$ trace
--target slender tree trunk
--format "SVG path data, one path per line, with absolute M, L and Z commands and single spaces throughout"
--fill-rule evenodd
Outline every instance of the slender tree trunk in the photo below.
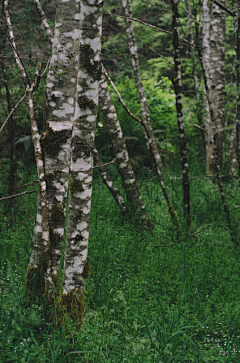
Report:
M 8 178 L 8 195 L 15 195 L 17 191 L 17 172 L 16 149 L 15 137 L 16 127 L 16 123 L 14 118 L 13 115 L 11 115 L 8 122 L 8 145 L 10 164 L 10 168 Z M 14 105 L 11 99 L 11 95 L 10 94 L 8 85 L 7 78 L 3 61 L 1 61 L 3 76 L 4 81 L 4 85 L 6 93 L 7 105 L 9 114 L 14 106 Z M 6 202 L 7 215 L 14 208 L 15 204 L 15 198 L 13 198 Z
M 113 196 L 122 213 L 124 217 L 128 217 L 129 215 L 129 211 L 123 197 L 115 185 L 114 185 L 109 176 L 98 152 L 96 148 L 94 150 L 94 156 L 96 163 L 97 161 L 97 166 L 102 177 L 104 184 L 106 185 Z
M 40 243 L 40 245 L 35 248 L 42 251 L 42 255 L 45 254 L 45 258 L 50 252 L 50 249 L 48 209 L 47 192 L 46 187 L 45 174 L 43 162 L 43 157 L 42 148 L 40 142 L 40 137 L 37 124 L 33 101 L 33 92 L 38 88 L 40 80 L 40 75 L 41 63 L 38 63 L 37 71 L 36 72 L 34 81 L 31 85 L 28 76 L 25 70 L 23 63 L 18 54 L 14 36 L 13 30 L 9 13 L 8 8 L 8 0 L 4 0 L 4 8 L 7 25 L 8 29 L 10 44 L 12 48 L 14 57 L 21 74 L 22 79 L 25 87 L 28 98 L 28 105 L 31 127 L 32 139 L 34 147 L 36 164 L 38 174 L 39 184 L 39 190 L 41 198 L 42 218 L 42 236 L 41 240 L 42 241 L 38 240 L 34 243 Z M 34 273 L 38 267 L 39 261 L 33 258 L 30 260 L 35 260 L 34 265 L 30 264 L 28 268 L 26 276 L 26 280 L 28 281 L 33 277 Z M 46 258 L 45 265 L 45 271 L 48 276 L 51 271 L 51 265 L 48 259 Z
M 239 179 L 240 177 L 240 1 L 238 0 L 237 3 L 237 16 L 235 30 L 236 51 L 236 65 L 237 85 L 237 104 L 236 123 L 236 151 L 238 164 L 239 172 Z
M 237 148 L 236 147 L 236 114 L 235 114 L 232 128 L 230 138 L 230 142 L 229 157 L 229 161 L 231 165 L 230 170 L 230 174 L 234 176 L 236 176 L 236 172 L 238 169 L 238 164 L 236 152 Z
M 184 126 L 184 120 L 182 108 L 182 92 L 181 69 L 181 59 L 179 45 L 179 25 L 178 0 L 171 0 L 172 8 L 172 18 L 173 40 L 174 55 L 175 69 L 175 78 L 173 82 L 175 91 L 178 126 L 179 139 L 180 145 L 181 162 L 182 170 L 183 194 L 184 209 L 188 227 L 191 223 L 190 216 L 190 186 L 188 172 L 188 160 L 187 155 L 186 140 Z
M 210 90 L 207 75 L 203 61 L 203 56 L 201 47 L 199 43 L 200 38 L 199 33 L 198 25 L 196 22 L 196 28 L 195 26 L 196 34 L 196 45 L 198 52 L 202 70 L 203 73 L 204 83 L 206 91 L 206 95 L 209 107 L 212 124 L 213 133 L 214 137 L 214 155 L 215 167 L 220 193 L 227 221 L 233 241 L 235 242 L 236 238 L 235 239 L 234 233 L 232 229 L 232 225 L 231 218 L 224 192 L 222 180 L 221 169 L 220 165 L 219 158 L 218 146 L 216 138 L 216 123 L 215 116 L 212 105 L 210 95 Z M 196 4 L 194 1 L 194 5 L 195 19 L 196 17 Z
M 199 100 L 199 86 L 197 72 L 196 63 L 195 52 L 195 48 L 192 44 L 192 46 L 190 46 L 191 52 L 192 67 L 193 67 L 192 75 L 193 75 L 195 91 L 196 99 Z M 188 0 L 186 0 L 186 4 L 188 13 L 188 24 L 190 36 L 191 43 L 194 44 L 194 39 L 192 23 L 192 15 L 190 1 Z M 201 127 L 201 124 L 200 125 Z
M 15 135 L 16 129 L 16 125 L 15 118 L 11 115 L 8 122 L 8 145 L 10 164 L 10 168 L 8 178 L 8 195 L 15 195 L 17 190 L 17 171 L 16 152 Z M 7 77 L 3 59 L 1 59 L 1 67 L 3 76 L 4 86 L 6 93 L 7 107 L 9 115 L 14 105 L 9 90 Z M 0 53 L 2 53 L 4 49 L 7 33 L 6 35 L 6 30 L 1 27 L 0 32 Z M 15 198 L 11 198 L 13 199 L 8 200 L 5 205 L 7 214 L 9 215 L 9 213 L 15 205 Z M 4 1 L 1 1 L 0 8 L 0 15 L 4 17 Z
M 137 88 L 139 100 L 141 105 L 142 116 L 148 127 L 152 132 L 152 129 L 149 109 L 142 82 L 141 74 L 140 69 L 137 50 L 137 45 L 134 32 L 131 17 L 132 19 L 132 11 L 131 0 L 122 0 L 122 4 L 124 15 L 128 19 L 125 19 L 126 32 L 128 45 L 131 57 L 133 71 Z M 159 162 L 161 169 L 163 166 L 161 156 L 157 148 L 157 152 L 159 156 Z M 147 148 L 149 149 L 151 140 L 149 140 L 145 132 L 145 136 L 147 144 Z M 154 148 L 157 146 L 155 142 Z
M 62 304 L 67 310 L 71 317 L 76 319 L 80 323 L 82 322 L 84 307 L 83 301 L 88 267 L 87 260 L 89 232 L 89 223 L 91 203 L 92 187 L 93 152 L 96 122 L 98 106 L 99 88 L 99 82 L 101 75 L 101 66 L 100 57 L 102 29 L 102 2 L 98 0 L 81 0 L 80 25 L 80 34 L 81 34 L 79 54 L 79 67 L 77 75 L 77 91 L 75 97 L 75 103 L 74 126 L 71 144 L 72 150 L 69 202 L 64 265 L 64 270 L 63 293 L 61 297 Z
M 117 114 L 110 95 L 108 87 L 107 82 L 103 74 L 100 84 L 100 88 L 99 101 L 101 109 L 104 119 L 106 127 L 112 143 L 117 162 L 118 170 L 122 180 L 126 195 L 131 211 L 136 213 L 136 214 L 141 221 L 141 223 L 147 224 L 151 223 L 148 215 L 139 190 L 131 164 L 120 124 L 118 120 Z
M 158 148 L 154 148 L 154 144 L 156 144 L 153 134 L 153 133 L 152 129 L 149 129 L 144 119 L 142 118 L 141 120 L 134 116 L 129 109 L 128 109 L 121 96 L 115 85 L 109 76 L 105 69 L 104 68 L 104 72 L 106 77 L 109 81 L 113 87 L 119 98 L 119 100 L 122 104 L 125 109 L 132 118 L 138 122 L 144 127 L 146 135 L 149 141 L 151 155 L 154 162 L 158 177 L 165 199 L 167 203 L 170 216 L 174 226 L 175 226 L 178 233 L 180 232 L 180 228 L 179 223 L 178 216 L 175 210 L 174 209 L 172 204 L 167 193 L 167 191 L 161 175 L 160 164 L 159 154 L 156 150 Z
M 206 89 L 204 85 L 204 106 L 205 114 L 204 112 L 205 129 L 208 131 L 205 133 L 206 153 L 206 171 L 207 175 L 213 175 L 215 170 L 214 153 L 214 140 L 212 127 L 212 123 L 210 115 L 209 106 L 206 93 Z M 203 26 L 202 35 L 202 48 L 203 62 L 207 80 L 210 83 L 211 62 L 210 34 L 210 20 L 209 13 L 208 0 L 203 0 L 202 15 Z M 209 88 L 211 84 L 209 83 Z
M 218 155 L 220 167 L 222 167 L 223 152 L 224 138 L 225 133 L 224 129 L 225 123 L 225 55 L 225 21 L 226 15 L 225 11 L 213 2 L 211 4 L 210 38 L 211 58 L 209 80 L 210 80 L 209 89 L 209 96 L 211 100 L 214 116 L 216 123 L 216 139 L 218 151 Z M 225 1 L 221 1 L 221 3 L 225 4 Z

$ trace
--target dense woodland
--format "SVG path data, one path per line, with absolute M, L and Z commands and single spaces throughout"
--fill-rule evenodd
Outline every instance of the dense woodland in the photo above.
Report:
M 240 203 L 239 199 L 240 149 L 240 1 L 212 0 L 104 0 L 0 0 L 0 86 L 1 90 L 0 127 L 0 362 L 95 362 L 162 363 L 179 362 L 240 362 L 239 296 L 240 292 Z

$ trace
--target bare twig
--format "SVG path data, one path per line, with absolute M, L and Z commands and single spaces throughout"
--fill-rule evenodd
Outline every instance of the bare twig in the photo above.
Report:
M 112 160 L 112 161 L 105 164 L 97 165 L 92 168 L 94 169 L 95 168 L 99 168 L 104 167 L 108 165 L 113 164 L 115 162 L 116 158 Z M 95 150 L 94 151 L 95 153 Z
M 155 48 L 149 47 L 149 49 L 150 49 L 159 56 L 163 58 L 170 64 L 174 65 L 174 62 L 169 61 L 166 57 L 154 49 Z
M 22 189 L 29 186 L 35 184 L 33 183 L 37 183 L 40 181 L 38 180 L 33 180 L 33 181 L 29 183 L 19 187 L 18 190 Z
M 155 26 L 151 24 L 147 23 L 143 21 L 132 17 L 130 18 L 124 16 L 118 15 L 112 13 L 108 13 L 105 15 L 111 15 L 117 17 L 125 18 L 126 19 L 130 19 L 134 21 L 138 22 L 142 24 L 153 28 L 159 31 L 173 35 L 172 34 L 172 32 L 165 30 L 161 28 Z M 190 45 L 195 47 L 196 45 L 187 40 L 186 39 L 179 36 L 180 39 L 189 44 L 190 44 Z
M 118 96 L 119 100 L 129 115 L 135 120 L 139 123 L 142 124 L 142 121 L 133 114 L 131 112 L 126 105 L 121 96 L 114 83 L 110 77 L 109 77 L 108 73 L 105 68 L 106 67 L 102 66 L 103 70 L 103 72 L 111 84 Z
M 22 196 L 27 194 L 31 194 L 37 191 L 38 190 L 33 190 L 29 191 L 26 191 L 19 194 L 14 195 L 6 197 L 0 198 L 0 202 L 1 201 L 17 197 Z
M 209 132 L 204 128 L 203 128 L 200 126 L 196 124 L 192 123 L 193 127 L 194 125 L 195 127 L 200 129 L 207 133 Z
M 0 132 L 1 133 L 7 123 L 9 119 L 13 113 L 24 99 L 25 99 L 26 95 L 26 92 L 24 95 L 15 106 L 11 111 L 9 114 L 1 127 Z
M 218 6 L 229 14 L 234 17 L 237 15 L 236 13 L 232 11 L 227 7 L 220 2 L 216 0 L 213 0 L 214 3 L 218 5 Z

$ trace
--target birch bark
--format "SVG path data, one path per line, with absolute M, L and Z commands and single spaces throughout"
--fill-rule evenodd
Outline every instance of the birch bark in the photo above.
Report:
M 71 145 L 72 151 L 69 202 L 64 267 L 63 293 L 61 297 L 62 305 L 65 306 L 71 316 L 81 322 L 83 315 L 84 305 L 83 300 L 86 281 L 87 260 L 90 210 L 91 206 L 93 157 L 94 139 L 98 106 L 99 90 L 99 80 L 101 76 L 101 66 L 100 59 L 102 26 L 102 8 L 103 2 L 99 0 L 81 0 L 81 10 L 79 18 L 80 24 L 80 42 L 78 50 L 79 62 L 79 67 L 77 75 L 77 90 L 75 96 L 75 104 L 74 125 Z
M 214 153 L 215 169 L 217 177 L 218 184 L 223 205 L 229 229 L 232 237 L 232 241 L 234 242 L 236 241 L 236 237 L 232 229 L 232 225 L 231 218 L 224 191 L 223 186 L 219 156 L 216 139 L 216 122 L 212 104 L 210 96 L 210 89 L 208 80 L 207 73 L 204 66 L 202 50 L 199 41 L 200 40 L 199 33 L 198 25 L 196 22 L 195 32 L 196 30 L 196 46 L 197 48 L 203 74 L 204 84 L 206 91 L 206 95 L 209 107 L 211 119 L 212 121 L 212 126 L 214 138 Z M 196 18 L 196 3 L 194 3 L 194 8 L 195 16 Z
M 182 171 L 183 195 L 184 209 L 188 227 L 191 223 L 190 216 L 190 186 L 188 172 L 188 162 L 187 153 L 185 132 L 184 127 L 184 120 L 182 108 L 182 92 L 181 69 L 181 59 L 179 45 L 179 17 L 178 8 L 179 0 L 171 0 L 172 8 L 172 18 L 173 40 L 173 46 L 174 50 L 173 52 L 174 56 L 175 68 L 175 78 L 173 82 L 175 91 L 178 128 L 180 148 L 181 161 Z
M 142 116 L 148 127 L 151 132 L 152 129 L 149 109 L 142 82 L 141 74 L 140 69 L 137 50 L 137 45 L 131 19 L 132 17 L 132 11 L 131 0 L 122 0 L 122 5 L 125 17 L 126 17 L 125 21 L 127 40 L 132 62 L 132 67 L 134 74 L 136 84 L 138 93 L 139 100 L 141 105 Z M 147 148 L 151 147 L 158 160 L 159 167 L 162 168 L 163 166 L 161 158 L 156 142 L 151 141 L 155 138 L 149 139 L 145 132 L 145 136 L 147 144 Z
M 52 277 L 57 276 L 60 263 L 66 211 L 66 205 L 68 186 L 71 140 L 73 126 L 76 83 L 76 77 L 78 65 L 80 32 L 79 28 L 80 12 L 80 4 L 79 0 L 58 0 L 56 10 L 55 27 L 52 50 L 52 56 L 49 68 L 46 87 L 48 108 L 47 106 L 46 130 L 42 142 L 45 154 L 45 168 L 48 196 L 50 234 L 52 258 Z
M 107 82 L 103 74 L 100 84 L 100 88 L 99 101 L 102 113 L 104 118 L 105 124 L 113 146 L 117 162 L 118 169 L 125 191 L 126 195 L 131 211 L 136 213 L 136 214 L 143 224 L 150 223 L 149 217 L 148 215 L 139 190 L 131 164 L 126 145 L 123 136 L 122 130 L 120 124 L 118 120 L 117 114 L 110 95 L 108 87 Z
M 237 104 L 236 123 L 236 151 L 238 164 L 239 172 L 239 177 L 240 175 L 240 1 L 238 0 L 237 3 L 237 16 L 235 30 L 236 51 L 236 65 L 237 85 Z
M 209 89 L 209 97 L 210 97 L 216 123 L 216 139 L 218 151 L 218 155 L 220 167 L 222 167 L 223 152 L 224 138 L 225 133 L 224 129 L 225 123 L 225 55 L 225 24 L 226 12 L 213 2 L 211 4 L 210 36 L 210 45 L 211 59 L 209 71 L 209 82 L 210 80 Z M 222 4 L 225 4 L 225 1 L 221 1 Z
M 208 0 L 203 0 L 202 17 L 203 24 L 202 37 L 202 48 L 203 62 L 209 89 L 211 85 L 210 81 L 211 65 L 211 58 L 210 35 L 210 20 L 209 11 Z M 207 101 L 206 89 L 204 85 L 204 106 L 205 114 L 204 112 L 205 129 L 208 131 L 205 133 L 206 151 L 206 171 L 207 175 L 211 175 L 215 172 L 214 151 L 214 138 L 210 114 L 208 100 Z
M 103 163 L 99 154 L 96 148 L 94 150 L 94 158 L 98 165 L 97 166 L 102 177 L 103 181 L 110 191 L 113 196 L 123 215 L 124 216 L 129 216 L 129 212 L 126 204 L 123 197 L 122 196 L 117 188 L 113 183 L 110 178 Z
M 40 80 L 40 73 L 41 65 L 39 62 L 36 72 L 34 82 L 31 84 L 25 69 L 23 63 L 18 54 L 8 8 L 8 0 L 4 0 L 4 10 L 6 18 L 9 36 L 10 44 L 12 48 L 15 60 L 20 71 L 21 75 L 26 91 L 28 98 L 28 106 L 31 125 L 32 140 L 34 145 L 35 157 L 39 182 L 39 190 L 41 202 L 41 215 L 42 231 L 41 239 L 36 239 L 34 248 L 33 248 L 30 260 L 30 264 L 28 267 L 27 276 L 32 276 L 32 270 L 37 269 L 39 261 L 38 257 L 46 251 L 49 251 L 50 245 L 48 209 L 47 192 L 46 188 L 45 173 L 44 169 L 42 148 L 40 142 L 40 137 L 37 124 L 33 101 L 33 93 L 38 87 Z M 50 273 L 50 265 L 47 261 L 46 265 L 47 273 Z M 35 251 L 37 252 L 35 257 Z

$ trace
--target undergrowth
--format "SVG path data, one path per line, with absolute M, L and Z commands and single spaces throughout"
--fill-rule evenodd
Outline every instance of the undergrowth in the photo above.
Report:
M 94 185 L 90 227 L 89 258 L 92 269 L 87 285 L 85 318 L 85 325 L 79 330 L 73 321 L 69 332 L 54 330 L 44 316 L 44 301 L 35 299 L 26 302 L 24 298 L 24 286 L 23 282 L 28 262 L 36 208 L 36 193 L 24 196 L 18 202 L 14 216 L 10 220 L 5 218 L 4 203 L 0 208 L 1 219 L 0 292 L 0 362 L 75 362 L 90 363 L 111 362 L 146 363 L 195 362 L 227 362 L 236 363 L 240 361 L 240 350 L 239 303 L 240 289 L 239 282 L 240 268 L 238 247 L 232 244 L 217 186 L 214 179 L 191 178 L 192 225 L 190 231 L 186 232 L 184 227 L 181 180 L 166 172 L 164 176 L 171 200 L 181 220 L 182 234 L 177 238 L 167 213 L 167 207 L 155 175 L 151 174 L 138 180 L 144 202 L 155 226 L 153 233 L 140 229 L 133 217 L 131 221 L 124 223 L 115 202 L 99 178 L 96 170 Z M 239 196 L 237 180 L 225 180 L 225 188 L 232 215 L 237 229 L 239 211 Z M 112 172 L 113 181 L 121 190 L 120 181 Z

